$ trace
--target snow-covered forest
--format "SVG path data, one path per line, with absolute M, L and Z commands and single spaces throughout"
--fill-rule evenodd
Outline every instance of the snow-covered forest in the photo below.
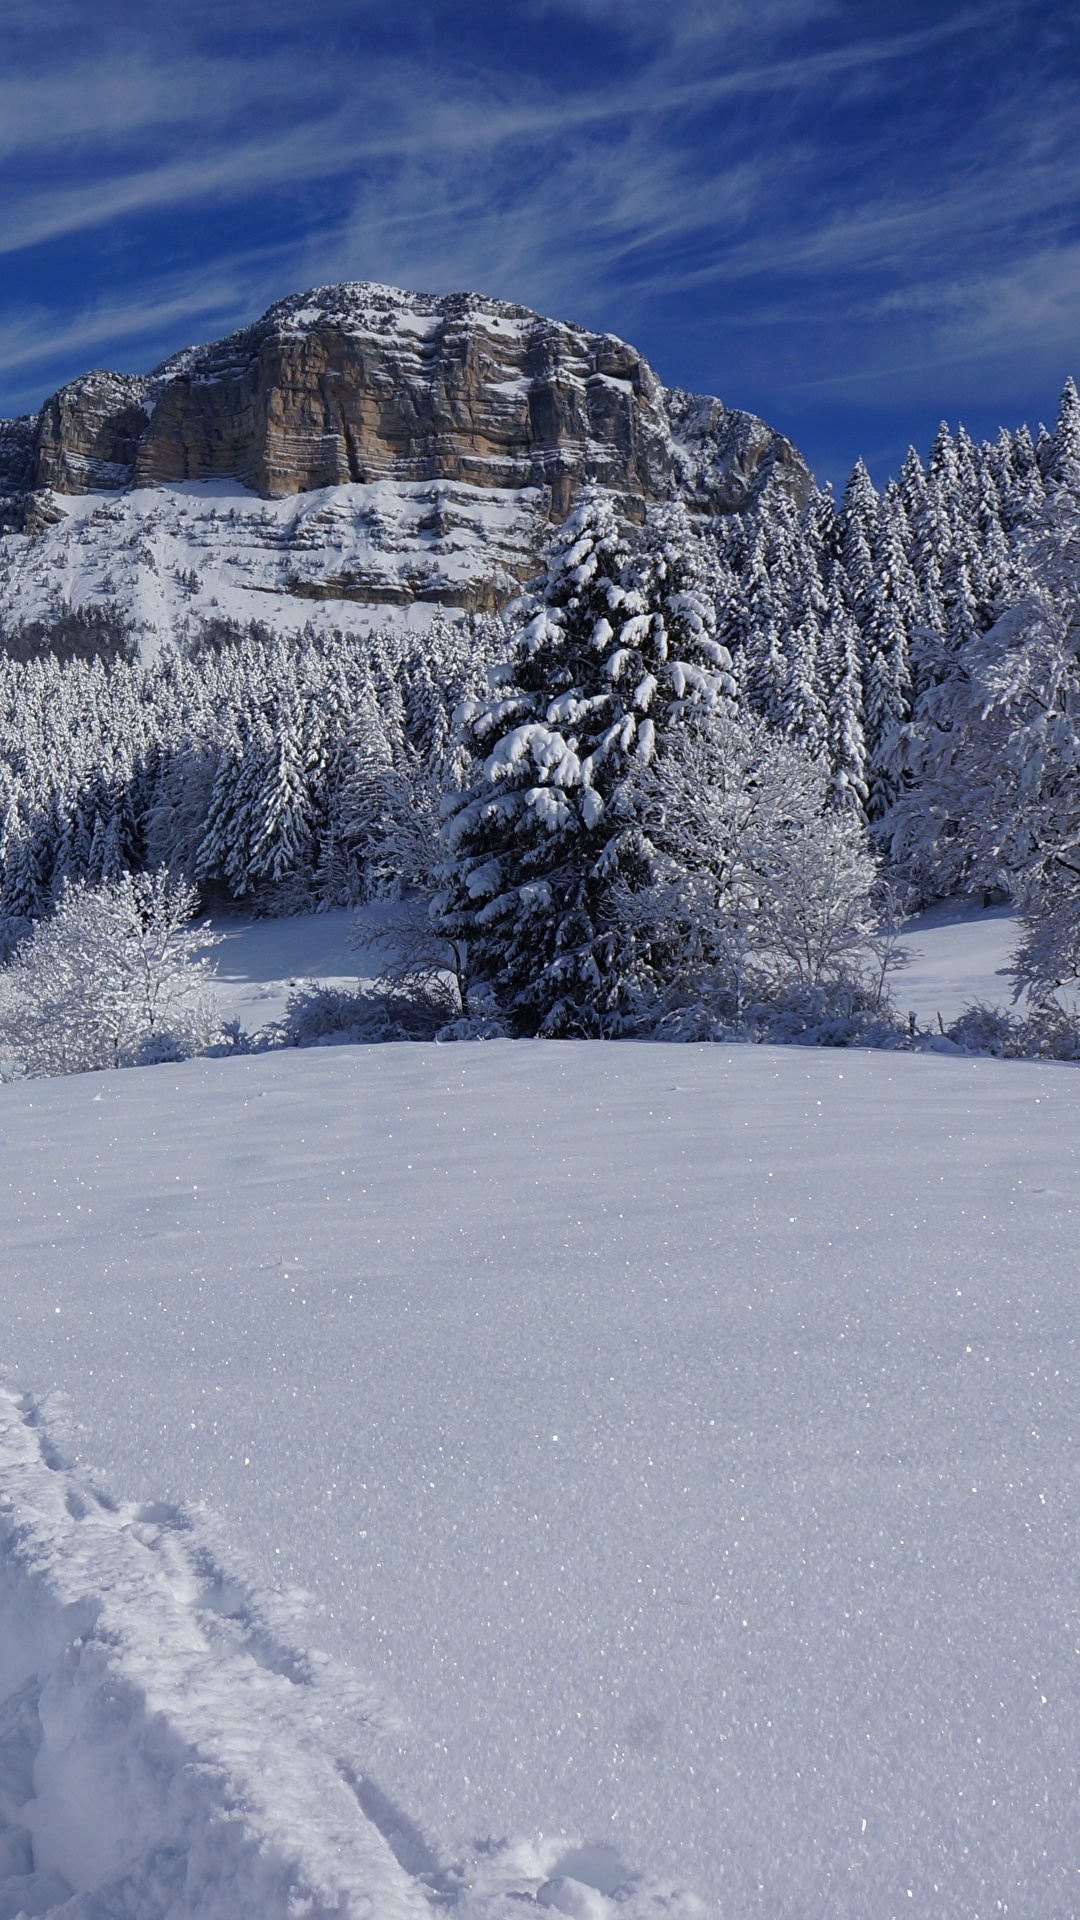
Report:
M 66 880 L 98 882 L 125 871 L 164 865 L 198 883 L 205 895 L 256 896 L 264 911 L 345 904 L 418 877 L 417 859 L 430 859 L 437 790 L 455 771 L 451 719 L 458 702 L 481 683 L 496 649 L 495 623 L 477 617 L 467 628 L 435 620 L 420 644 L 336 634 L 292 645 L 256 635 L 201 650 L 194 658 L 167 652 L 152 664 L 76 659 L 62 663 L 50 652 L 26 663 L 0 659 L 3 891 L 0 912 L 11 933 L 49 909 Z
M 1077 972 L 1080 818 L 1073 776 L 1078 752 L 1077 563 L 1080 556 L 1080 396 L 1068 382 L 1054 431 L 1003 433 L 983 445 L 941 426 L 924 464 L 913 451 L 880 496 L 860 462 L 838 503 L 819 489 L 801 507 L 782 484 L 770 485 L 753 511 L 693 522 L 680 507 L 653 509 L 642 529 L 619 524 L 607 496 L 587 490 L 553 544 L 547 575 L 506 616 L 435 622 L 422 635 L 309 633 L 297 644 L 239 629 L 143 664 L 120 657 L 0 659 L 0 937 L 10 953 L 71 884 L 166 868 L 216 903 L 242 900 L 269 914 L 334 907 L 390 893 L 435 894 L 440 932 L 462 959 L 462 984 L 528 1032 L 622 1032 L 645 1002 L 672 1017 L 671 989 L 690 978 L 728 1016 L 765 987 L 762 955 L 787 952 L 786 981 L 819 988 L 833 960 L 869 939 L 882 874 L 906 906 L 981 888 L 1014 895 L 1024 919 L 1023 974 L 1045 996 Z M 806 887 L 833 900 L 841 932 L 807 931 Z

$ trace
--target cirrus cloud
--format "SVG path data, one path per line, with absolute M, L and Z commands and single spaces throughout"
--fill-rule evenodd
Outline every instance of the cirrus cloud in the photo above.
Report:
M 911 2 L 901 17 L 881 0 L 674 0 L 662 10 L 638 0 L 483 0 L 465 11 L 434 0 L 399 18 L 380 0 L 313 0 L 300 19 L 284 0 L 220 9 L 203 0 L 141 12 L 130 0 L 101 0 L 91 15 L 72 0 L 51 0 L 11 42 L 0 86 L 0 249 L 7 264 L 0 301 L 0 386 L 10 407 L 83 369 L 85 354 L 131 366 L 163 356 L 196 324 L 210 332 L 241 323 L 287 290 L 331 278 L 373 278 L 443 290 L 472 286 L 633 336 L 667 378 L 752 405 L 805 439 L 826 467 L 860 448 L 828 445 L 827 415 L 865 417 L 875 444 L 900 446 L 924 421 L 973 397 L 1008 414 L 1080 362 L 1073 315 L 1080 165 L 1073 155 L 1080 77 L 1079 36 L 1053 4 Z

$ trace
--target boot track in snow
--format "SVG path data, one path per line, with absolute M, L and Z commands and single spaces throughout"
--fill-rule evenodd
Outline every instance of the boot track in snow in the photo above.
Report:
M 373 1748 L 390 1731 L 372 1692 L 343 1665 L 293 1642 L 305 1597 L 263 1591 L 224 1570 L 211 1518 L 197 1509 L 119 1505 L 64 1460 L 32 1398 L 0 1388 L 0 1920 L 45 1916 L 74 1920 L 428 1920 L 433 1910 L 453 1909 L 460 1920 L 520 1915 L 522 1900 L 581 1919 L 690 1920 L 706 1911 L 692 1894 L 651 1887 L 625 1874 L 611 1849 L 568 1844 L 567 1837 L 480 1843 L 467 1860 L 444 1870 L 409 1817 L 396 1808 L 367 1770 Z

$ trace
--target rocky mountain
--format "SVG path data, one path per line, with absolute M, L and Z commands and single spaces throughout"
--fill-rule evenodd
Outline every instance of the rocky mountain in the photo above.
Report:
M 426 296 L 368 283 L 347 283 L 278 301 L 257 323 L 210 345 L 182 351 L 145 377 L 89 372 L 48 399 L 38 413 L 0 425 L 0 632 L 48 621 L 50 603 L 61 612 L 112 604 L 145 639 L 212 614 L 294 626 L 319 601 L 357 608 L 440 604 L 470 609 L 498 607 L 534 569 L 546 524 L 563 517 L 582 482 L 595 481 L 617 493 L 628 516 L 641 519 L 649 503 L 678 496 L 706 516 L 742 510 L 773 474 L 800 495 L 811 476 L 795 448 L 754 416 L 662 385 L 640 353 L 622 341 L 476 295 Z

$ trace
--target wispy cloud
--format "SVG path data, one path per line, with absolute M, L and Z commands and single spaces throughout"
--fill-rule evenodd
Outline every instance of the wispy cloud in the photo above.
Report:
M 235 258 L 227 264 L 144 284 L 137 297 L 96 301 L 58 320 L 46 309 L 14 309 L 0 315 L 0 375 L 9 375 L 23 368 L 55 362 L 68 355 L 93 356 L 101 346 L 128 347 L 161 335 L 164 330 L 185 329 L 198 321 L 200 339 L 207 325 L 229 326 L 249 310 L 254 292 L 257 300 L 269 280 L 273 281 L 285 265 L 293 265 L 294 255 L 277 249 L 261 249 Z
M 201 208 L 216 202 L 236 202 L 283 185 L 294 187 L 306 181 L 347 176 L 360 156 L 349 143 L 339 114 L 316 126 L 307 125 L 279 134 L 151 166 L 145 166 L 88 183 L 29 193 L 0 213 L 0 253 L 13 253 L 64 237 L 110 225 L 126 217 L 168 207 Z
M 1026 378 L 1044 377 L 1048 394 L 1064 369 L 1080 371 L 1080 336 L 1076 318 L 1080 296 L 1080 241 L 1034 252 L 1000 270 L 963 280 L 912 289 L 901 310 L 922 320 L 917 353 L 896 352 L 898 334 L 894 329 L 880 334 L 881 349 L 865 365 L 848 367 L 799 382 L 796 390 L 805 394 L 895 392 L 899 386 L 924 385 L 928 375 L 951 369 L 957 407 L 985 401 L 988 369 L 999 373 L 1017 360 L 1023 361 Z M 898 340 L 910 342 L 910 334 L 900 334 Z
M 11 252 L 161 205 L 191 205 L 297 180 L 339 177 L 353 168 L 387 162 L 495 154 L 501 148 L 601 135 L 619 124 L 662 130 L 680 115 L 701 115 L 726 100 L 810 89 L 916 56 L 969 29 L 975 16 L 965 14 L 913 33 L 875 37 L 788 58 L 727 63 L 725 38 L 715 30 L 680 36 L 641 71 L 611 83 L 560 91 L 515 73 L 450 76 L 400 56 L 340 62 L 331 77 L 324 62 L 290 56 L 155 63 L 145 53 L 120 64 L 99 60 L 59 73 L 0 79 L 0 151 L 9 161 L 95 140 L 101 151 L 93 182 L 32 189 L 19 180 L 11 194 L 16 203 L 0 227 L 0 245 Z M 111 147 L 151 127 L 163 142 L 174 128 L 186 133 L 184 157 L 111 166 Z M 262 124 L 274 108 L 283 124 L 256 137 L 224 137 L 223 123 L 242 127 L 249 112 Z M 764 9 L 767 21 L 822 11 L 802 4 Z M 190 153 L 191 136 L 197 136 L 200 152 Z M 696 58 L 687 61 L 688 38 Z
M 198 0 L 138 19 L 130 0 L 101 0 L 92 30 L 78 0 L 44 0 L 40 34 L 19 39 L 0 83 L 0 252 L 19 257 L 19 281 L 0 310 L 0 373 L 31 367 L 162 343 L 171 326 L 234 324 L 291 287 L 339 277 L 372 277 L 441 290 L 471 286 L 667 343 L 688 363 L 706 338 L 722 344 L 725 365 L 780 402 L 820 381 L 882 387 L 1007 354 L 1009 336 L 1064 352 L 1075 280 L 1078 92 L 1076 65 L 1041 46 L 1039 0 L 986 0 L 979 6 L 915 0 L 900 16 L 883 0 L 559 0 L 481 0 L 464 12 L 438 0 L 398 30 L 379 0 L 312 0 L 299 19 L 290 0 L 224 9 Z M 101 263 L 96 287 L 67 291 L 54 263 L 72 248 Z
M 100 56 L 34 73 L 18 73 L 9 68 L 0 75 L 0 156 L 6 160 L 58 155 L 90 145 L 102 152 L 150 131 L 158 141 L 176 130 L 197 134 L 208 125 L 225 126 L 249 108 L 275 109 L 289 119 L 331 97 L 335 89 L 314 65 L 298 66 L 284 54 L 210 60 L 189 55 L 162 60 L 144 49 L 116 56 Z

